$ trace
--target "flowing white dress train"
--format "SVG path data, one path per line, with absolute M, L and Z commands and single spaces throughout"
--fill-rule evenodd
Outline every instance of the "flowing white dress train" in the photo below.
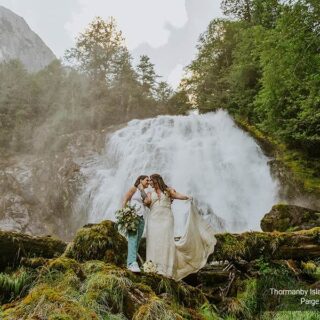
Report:
M 152 261 L 157 267 L 157 272 L 171 278 L 179 280 L 187 276 L 188 274 L 196 272 L 202 268 L 206 263 L 209 256 L 214 250 L 216 239 L 212 228 L 201 216 L 192 200 L 191 204 L 185 232 L 178 242 L 174 242 L 174 219 L 171 207 L 171 201 L 169 197 L 162 193 L 159 199 L 156 192 L 151 192 L 151 201 L 150 211 L 147 217 L 146 236 L 147 247 L 146 250 L 146 257 L 147 261 Z

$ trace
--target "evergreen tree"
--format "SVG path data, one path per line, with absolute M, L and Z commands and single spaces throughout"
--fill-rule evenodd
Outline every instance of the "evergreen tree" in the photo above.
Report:
M 143 91 L 148 97 L 152 97 L 154 92 L 156 81 L 157 76 L 155 71 L 154 68 L 154 64 L 151 63 L 150 59 L 147 55 L 143 55 L 140 57 L 140 61 L 137 67 L 137 71 L 139 82 L 141 83 Z
M 155 89 L 155 97 L 157 101 L 163 103 L 167 103 L 172 95 L 173 93 L 173 91 L 171 87 L 167 82 L 163 81 L 162 81 L 158 83 Z

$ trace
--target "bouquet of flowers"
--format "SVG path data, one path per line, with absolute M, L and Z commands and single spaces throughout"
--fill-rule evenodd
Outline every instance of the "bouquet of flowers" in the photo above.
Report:
M 157 267 L 152 261 L 148 261 L 143 264 L 143 268 L 144 272 L 149 273 L 156 273 L 157 271 Z
M 116 211 L 115 216 L 117 220 L 118 229 L 122 232 L 126 233 L 130 231 L 136 232 L 138 227 L 139 221 L 139 217 L 136 212 L 135 206 L 128 205 L 124 208 L 120 209 Z

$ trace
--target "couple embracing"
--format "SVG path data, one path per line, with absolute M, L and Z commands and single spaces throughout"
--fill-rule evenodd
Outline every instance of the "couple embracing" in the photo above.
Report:
M 216 241 L 212 227 L 200 215 L 191 197 L 179 193 L 166 185 L 162 177 L 158 174 L 154 174 L 149 177 L 144 175 L 139 176 L 133 187 L 126 193 L 123 203 L 124 208 L 129 201 L 131 205 L 136 205 L 136 209 L 140 219 L 137 231 L 128 233 L 128 252 L 127 265 L 130 270 L 134 272 L 140 271 L 137 261 L 137 254 L 140 241 L 146 224 L 146 260 L 151 261 L 156 267 L 158 273 L 176 280 L 180 280 L 189 274 L 197 271 L 203 267 L 206 263 L 209 255 L 213 252 Z M 171 207 L 172 201 L 176 199 L 179 200 L 191 200 L 189 214 L 184 234 L 179 241 L 174 241 L 174 219 Z M 150 186 L 154 189 L 150 192 L 144 191 Z

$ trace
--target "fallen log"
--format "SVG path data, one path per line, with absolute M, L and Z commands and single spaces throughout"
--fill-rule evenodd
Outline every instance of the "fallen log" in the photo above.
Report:
M 7 267 L 13 267 L 19 264 L 22 258 L 31 258 L 35 257 L 52 258 L 61 255 L 64 251 L 66 247 L 66 243 L 58 239 L 48 236 L 39 237 L 15 232 L 3 231 L 0 230 L 0 271 L 4 270 Z
M 262 232 L 252 231 L 239 234 L 227 233 L 220 233 L 216 234 L 217 242 L 214 253 L 210 256 L 208 261 L 219 260 L 237 261 L 242 259 L 248 261 L 256 259 L 262 256 L 267 259 L 284 259 L 303 260 L 316 258 L 320 257 L 320 226 L 312 229 L 293 232 Z

